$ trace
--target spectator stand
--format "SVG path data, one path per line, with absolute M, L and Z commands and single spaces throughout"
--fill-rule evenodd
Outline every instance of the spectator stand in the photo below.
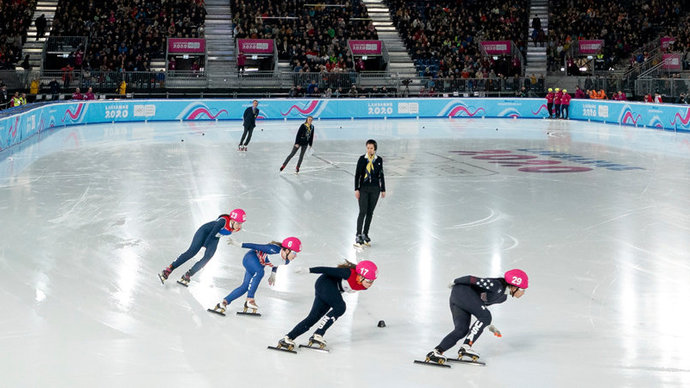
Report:
M 169 87 L 206 87 L 206 75 L 205 71 L 207 64 L 206 39 L 200 38 L 167 38 L 166 51 L 166 85 Z
M 272 39 L 236 39 L 236 45 L 238 76 L 243 77 L 247 76 L 251 77 L 260 78 L 275 77 L 277 72 L 278 52 L 276 42 Z
M 565 71 L 567 75 L 606 75 L 610 70 L 611 63 L 604 57 L 605 41 L 602 39 L 592 39 L 588 40 L 579 40 L 572 44 L 561 60 L 562 64 L 561 71 Z
M 363 75 L 368 74 L 389 74 L 388 64 L 389 62 L 389 55 L 384 42 L 380 40 L 348 40 L 348 53 L 355 65 L 355 71 Z
M 515 75 L 516 73 L 521 76 L 525 75 L 525 58 L 522 51 L 519 48 L 513 41 L 490 41 L 486 40 L 479 42 L 480 51 L 483 57 L 490 57 L 493 62 L 493 68 L 497 74 L 510 75 Z M 520 68 L 513 68 L 514 64 L 518 64 Z
M 389 59 L 388 51 L 384 41 L 380 40 L 355 40 L 351 39 L 347 41 L 348 55 L 354 65 L 354 72 L 350 72 L 350 83 L 357 85 L 361 90 L 357 93 L 370 97 L 387 97 L 391 92 L 397 88 L 397 84 L 394 80 L 390 78 Z M 351 85 L 343 85 L 342 82 L 338 85 L 329 85 L 333 91 L 335 87 L 351 87 Z
M 88 38 L 84 36 L 49 36 L 44 45 L 41 64 L 44 71 L 57 71 L 69 65 L 73 68 L 80 67 L 80 64 L 77 63 L 77 54 L 80 52 L 85 52 L 88 46 Z

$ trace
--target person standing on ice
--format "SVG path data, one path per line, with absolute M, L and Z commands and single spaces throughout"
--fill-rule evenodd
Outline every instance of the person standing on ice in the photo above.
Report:
M 449 285 L 452 289 L 450 297 L 450 307 L 455 327 L 432 351 L 427 354 L 427 361 L 443 363 L 447 360 L 443 353 L 454 346 L 461 338 L 466 337 L 458 352 L 458 359 L 467 356 L 475 360 L 480 357 L 471 347 L 481 335 L 484 329 L 488 328 L 496 336 L 501 337 L 500 331 L 491 324 L 492 316 L 487 306 L 505 302 L 508 295 L 518 299 L 523 295 L 528 285 L 528 278 L 526 273 L 519 269 L 513 269 L 506 272 L 503 278 L 481 278 L 468 275 L 456 279 Z M 478 319 L 470 328 L 472 314 Z
M 309 269 L 310 273 L 321 274 L 315 284 L 315 298 L 311 310 L 306 318 L 300 322 L 283 338 L 279 342 L 278 347 L 290 350 L 295 346 L 294 340 L 307 331 L 318 322 L 318 327 L 309 341 L 325 347 L 326 342 L 323 338 L 324 334 L 337 319 L 345 313 L 346 305 L 341 294 L 346 291 L 351 292 L 366 290 L 372 286 L 378 274 L 377 266 L 372 261 L 364 260 L 355 265 L 347 261 L 335 267 L 313 267 Z
M 272 268 L 271 274 L 268 280 L 269 285 L 274 285 L 278 266 L 270 262 L 269 255 L 279 253 L 285 265 L 289 264 L 301 250 L 301 241 L 296 237 L 288 237 L 280 243 L 275 241 L 266 244 L 241 243 L 233 241 L 233 245 L 239 246 L 246 249 L 251 249 L 244 256 L 242 263 L 245 269 L 245 273 L 243 283 L 228 295 L 211 310 L 214 312 L 224 315 L 228 305 L 246 293 L 247 297 L 244 305 L 245 309 L 253 309 L 255 314 L 257 307 L 255 300 L 255 294 L 260 283 L 264 275 L 264 268 L 267 266 Z
M 238 147 L 238 151 L 247 151 L 247 147 L 251 139 L 253 131 L 256 126 L 256 119 L 258 116 L 260 111 L 258 108 L 258 101 L 253 99 L 251 107 L 246 108 L 243 114 L 243 126 L 244 130 Z
M 179 282 L 184 285 L 188 285 L 192 276 L 204 267 L 213 256 L 217 248 L 220 237 L 230 235 L 234 232 L 240 231 L 242 225 L 246 220 L 246 214 L 244 210 L 240 209 L 234 209 L 228 214 L 222 214 L 214 221 L 209 222 L 201 226 L 195 233 L 189 248 L 159 274 L 160 281 L 164 283 L 173 271 L 196 255 L 202 247 L 206 247 L 204 255 L 197 263 L 183 275 Z M 229 244 L 233 243 L 231 238 Z
M 358 201 L 359 207 L 359 212 L 357 220 L 357 225 L 355 246 L 370 245 L 369 230 L 375 208 L 379 197 L 384 198 L 386 193 L 382 158 L 376 155 L 377 147 L 377 142 L 370 138 L 366 143 L 367 152 L 359 158 L 357 163 L 354 182 L 355 196 Z
M 295 142 L 291 152 L 287 157 L 280 168 L 282 172 L 291 159 L 296 153 L 298 149 L 301 149 L 299 158 L 296 167 L 296 173 L 298 173 L 305 153 L 308 147 L 311 148 L 313 144 L 314 136 L 313 116 L 307 116 L 306 121 L 300 126 L 296 136 Z

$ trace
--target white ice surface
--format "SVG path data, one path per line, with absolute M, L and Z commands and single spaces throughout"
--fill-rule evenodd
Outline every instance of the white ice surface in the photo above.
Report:
M 290 149 L 299 122 L 262 122 L 255 131 L 248 153 L 236 152 L 241 123 L 170 123 L 85 126 L 54 130 L 0 156 L 0 386 L 9 387 L 571 387 L 690 387 L 690 213 L 690 135 L 562 120 L 436 120 L 316 121 L 315 155 L 305 158 L 300 175 L 293 174 L 296 157 L 282 174 L 277 170 Z M 241 282 L 244 272 L 241 262 L 245 250 L 221 244 L 214 258 L 186 289 L 173 282 L 202 255 L 182 266 L 163 287 L 155 274 L 186 249 L 196 228 L 235 207 L 244 207 L 249 218 L 236 240 L 261 243 L 295 234 L 305 247 L 294 263 L 280 270 L 275 288 L 263 281 L 256 296 L 263 317 L 217 316 L 206 311 Z M 462 275 L 497 276 L 516 266 L 531 275 L 526 296 L 490 308 L 503 339 L 486 332 L 475 345 L 489 366 L 482 368 L 455 364 L 449 370 L 411 363 L 427 354 L 452 328 L 447 283 Z M 380 277 L 370 290 L 346 296 L 347 312 L 325 335 L 332 350 L 328 355 L 303 349 L 296 355 L 266 350 L 307 314 L 313 299 L 314 276 L 304 272 L 311 266 L 334 265 L 343 260 L 373 259 L 380 267 Z M 374 246 L 358 253 L 352 246 L 358 206 L 353 194 L 353 169 L 367 138 L 376 138 L 385 163 L 387 197 L 379 201 L 370 233 Z M 643 169 L 613 171 L 600 166 L 581 173 L 531 173 L 450 151 L 508 150 L 520 155 L 519 148 L 551 150 Z M 387 323 L 386 329 L 375 326 L 380 319 Z

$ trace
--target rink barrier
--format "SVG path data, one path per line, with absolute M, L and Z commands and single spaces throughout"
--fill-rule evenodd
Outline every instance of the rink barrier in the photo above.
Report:
M 51 128 L 76 125 L 135 122 L 162 121 L 198 121 L 241 120 L 244 110 L 251 105 L 252 100 L 121 100 L 74 102 L 62 102 L 45 105 L 0 119 L 0 152 Z M 428 118 L 487 118 L 544 119 L 549 117 L 544 99 L 528 98 L 427 98 L 423 99 L 266 99 L 259 102 L 260 114 L 258 120 L 279 120 L 302 119 L 310 114 L 319 119 L 370 119 L 407 118 L 411 119 Z M 613 101 L 571 100 L 570 119 L 684 132 L 690 131 L 690 107 L 686 105 L 652 104 Z

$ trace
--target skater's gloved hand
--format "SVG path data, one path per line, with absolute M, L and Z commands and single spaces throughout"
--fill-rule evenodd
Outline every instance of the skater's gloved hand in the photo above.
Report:
M 274 272 L 272 272 L 268 279 L 268 282 L 269 286 L 273 286 L 275 283 L 275 279 L 276 277 Z
M 491 332 L 497 337 L 502 337 L 502 335 L 500 331 L 492 324 L 493 325 L 488 326 L 487 330 L 488 329 Z
M 242 245 L 242 243 L 234 240 L 232 238 L 228 238 L 228 240 L 227 244 L 233 246 L 241 247 Z

